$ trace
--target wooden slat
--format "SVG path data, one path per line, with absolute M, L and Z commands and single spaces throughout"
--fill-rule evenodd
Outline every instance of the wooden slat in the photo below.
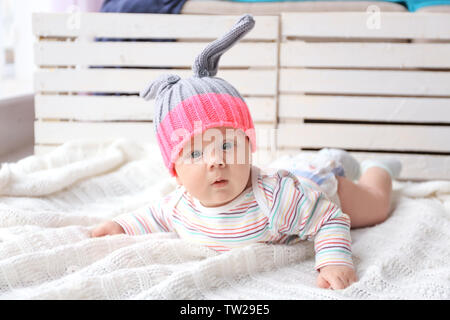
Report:
M 105 96 L 83 95 L 47 95 L 37 94 L 35 97 L 35 117 L 43 119 L 66 119 L 82 121 L 101 121 L 124 120 L 153 120 L 154 101 L 146 101 L 136 96 Z M 250 97 L 245 99 L 255 122 L 276 122 L 276 111 L 275 98 L 257 97 Z
M 160 69 L 156 70 L 148 69 L 57 69 L 50 70 L 40 69 L 35 72 L 35 92 L 94 92 L 117 93 L 138 93 L 153 80 L 161 74 L 170 73 L 176 74 L 183 78 L 192 76 L 192 70 Z M 226 80 L 233 84 L 242 95 L 263 95 L 267 96 L 276 94 L 276 89 L 277 75 L 275 70 L 219 70 L 217 76 Z
M 267 124 L 255 123 L 256 143 L 258 147 L 258 148 L 269 149 L 275 149 L 276 147 L 276 136 L 275 132 L 277 131 L 275 123 L 271 124 Z
M 444 96 L 450 96 L 450 72 L 414 71 L 369 70 L 338 70 L 316 69 L 280 69 L 280 92 L 287 92 L 298 93 L 300 92 L 346 94 L 372 94 L 429 96 L 433 95 Z
M 35 97 L 35 117 L 41 119 L 66 119 L 82 121 L 102 121 L 125 120 L 143 120 L 152 121 L 154 112 L 153 101 L 147 101 L 136 96 L 104 96 L 82 95 L 45 95 L 37 94 Z
M 378 154 L 376 153 L 353 152 L 349 152 L 360 162 L 366 159 L 373 159 L 385 157 L 392 157 L 401 161 L 402 165 L 402 169 L 398 180 L 450 180 L 450 156 L 430 155 L 403 154 L 387 153 Z M 282 156 L 289 155 L 295 155 L 301 152 L 304 156 L 313 157 L 316 152 L 308 151 L 300 151 L 297 149 L 281 149 L 275 150 L 259 149 L 252 157 L 252 163 L 261 167 L 267 166 L 276 159 Z M 42 155 L 54 150 L 58 146 L 44 145 L 35 145 L 34 149 L 35 155 Z
M 315 148 L 319 148 L 324 146 L 348 149 L 375 150 L 421 151 L 438 152 L 450 152 L 450 126 L 386 125 L 333 124 L 304 124 L 300 125 L 290 124 L 279 124 L 277 132 L 277 146 L 290 148 L 294 147 Z
M 283 37 L 325 37 L 348 38 L 375 38 L 398 39 L 406 38 L 427 39 L 450 39 L 450 13 L 424 13 L 416 12 L 412 13 L 398 12 L 379 12 L 377 17 L 376 13 L 356 12 L 304 12 L 300 13 L 281 13 L 281 32 Z
M 278 151 L 273 151 L 263 146 L 258 146 L 257 151 L 252 154 L 252 163 L 261 166 L 266 165 L 273 161 L 273 154 L 277 153 L 278 154 L 282 154 Z M 54 150 L 63 144 L 56 144 L 52 145 L 48 144 L 36 144 L 34 147 L 34 155 L 41 155 L 46 154 Z
M 73 139 L 86 139 L 107 140 L 121 138 L 132 139 L 136 141 L 156 143 L 156 139 L 152 122 L 142 123 L 134 122 L 124 123 L 102 122 L 94 122 L 90 123 L 84 122 L 55 122 L 35 121 L 35 143 L 40 144 L 60 144 Z
M 145 143 L 157 143 L 152 122 L 128 122 L 124 123 L 118 122 L 81 122 L 35 121 L 35 144 L 61 144 L 70 140 L 77 139 L 92 139 L 97 141 L 104 140 L 109 140 L 123 138 Z M 268 143 L 266 139 L 258 139 L 258 137 L 265 137 L 267 133 L 275 127 L 275 124 L 255 124 L 255 128 L 257 139 L 257 146 L 266 148 Z
M 356 158 L 360 162 L 367 159 L 373 159 L 391 157 L 399 160 L 402 164 L 402 169 L 399 178 L 401 180 L 435 180 L 450 179 L 450 156 L 444 155 L 424 155 L 412 154 L 390 153 L 378 153 L 356 152 L 350 152 L 350 154 Z M 298 149 L 282 149 L 265 157 L 270 160 L 263 158 L 267 164 L 268 163 L 282 156 L 290 155 L 291 156 L 297 155 L 301 152 L 304 157 L 312 158 L 317 153 L 313 151 L 299 151 Z
M 142 66 L 149 67 L 154 66 L 191 67 L 196 57 L 205 47 L 207 43 L 171 42 L 167 43 L 161 42 L 144 43 L 140 42 L 75 42 L 41 41 L 35 44 L 35 63 L 40 66 L 60 66 L 79 65 L 102 66 Z M 239 43 L 227 52 L 220 60 L 220 67 L 276 67 L 277 61 L 277 47 L 275 43 Z
M 270 122 L 275 124 L 277 122 L 277 118 L 276 99 L 271 97 L 270 98 L 262 97 L 249 97 L 244 99 L 245 100 L 249 108 L 252 117 L 254 122 Z
M 425 98 L 403 97 L 365 97 L 343 96 L 315 96 L 293 95 L 280 95 L 279 106 L 279 117 L 283 119 L 287 118 L 296 119 L 313 119 L 346 120 L 375 121 L 434 123 L 450 123 L 450 98 Z
M 283 67 L 338 67 L 361 68 L 450 68 L 450 44 L 439 43 L 437 44 L 429 43 L 425 44 L 393 43 L 346 43 L 342 42 L 328 43 L 311 43 L 299 41 L 281 43 L 280 56 L 280 65 Z
M 400 175 L 400 179 L 429 180 L 435 180 L 450 179 L 450 156 L 442 155 L 420 155 L 414 154 L 410 155 L 406 154 L 379 154 L 367 153 L 353 152 L 352 155 L 360 162 L 366 159 L 373 159 L 387 157 L 392 157 L 398 159 L 402 164 L 402 169 Z
M 57 37 L 96 37 L 146 39 L 182 38 L 187 39 L 215 39 L 228 31 L 241 16 L 226 16 L 155 14 L 109 13 L 34 13 L 32 17 L 32 26 L 33 32 L 36 36 Z M 257 16 L 255 18 L 256 24 L 253 30 L 246 35 L 246 40 L 275 40 L 278 35 L 278 16 Z

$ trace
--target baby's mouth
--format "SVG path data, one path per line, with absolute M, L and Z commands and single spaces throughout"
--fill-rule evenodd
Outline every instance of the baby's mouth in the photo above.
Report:
M 224 179 L 219 179 L 215 181 L 212 185 L 212 186 L 217 187 L 223 187 L 227 185 L 228 184 L 228 180 Z

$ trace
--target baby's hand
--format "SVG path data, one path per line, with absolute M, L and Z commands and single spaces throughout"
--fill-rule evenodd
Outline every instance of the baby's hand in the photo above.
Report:
M 125 232 L 121 226 L 117 223 L 113 221 L 107 221 L 98 227 L 94 229 L 91 233 L 91 237 L 99 237 L 107 235 L 112 235 L 125 233 Z
M 322 288 L 339 289 L 343 289 L 347 287 L 353 283 L 357 281 L 356 272 L 351 268 L 346 266 L 338 265 L 330 265 L 321 268 L 319 275 L 317 279 L 317 283 L 318 287 Z

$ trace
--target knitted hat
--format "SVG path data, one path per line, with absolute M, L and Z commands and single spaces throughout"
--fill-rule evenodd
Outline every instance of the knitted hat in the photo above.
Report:
M 164 162 L 172 176 L 176 175 L 174 164 L 183 147 L 194 135 L 202 133 L 209 128 L 218 127 L 229 127 L 237 129 L 242 129 L 249 138 L 252 152 L 256 151 L 256 139 L 253 122 L 248 107 L 243 98 L 235 88 L 226 81 L 215 76 L 217 72 L 219 59 L 223 53 L 229 49 L 254 27 L 255 22 L 252 16 L 247 14 L 241 17 L 231 30 L 223 36 L 208 44 L 205 48 L 197 57 L 192 68 L 194 73 L 192 77 L 182 79 L 178 76 L 173 74 L 165 74 L 160 76 L 148 85 L 140 94 L 146 101 L 155 98 L 154 124 L 157 138 Z

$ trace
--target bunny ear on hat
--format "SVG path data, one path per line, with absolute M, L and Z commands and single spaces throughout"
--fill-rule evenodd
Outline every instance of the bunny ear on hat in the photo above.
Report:
M 214 41 L 208 44 L 200 54 L 196 58 L 193 67 L 192 67 L 195 77 L 215 76 L 217 74 L 219 61 L 222 54 L 228 50 L 251 30 L 254 26 L 255 22 L 252 16 L 248 14 L 242 16 L 226 34 Z
M 222 54 L 228 50 L 251 30 L 254 26 L 255 22 L 252 16 L 248 14 L 242 16 L 226 34 L 207 45 L 204 49 L 196 58 L 193 67 L 192 67 L 195 77 L 215 76 L 217 74 L 219 61 Z M 163 74 L 158 77 L 140 92 L 140 97 L 148 101 L 156 97 L 166 90 L 170 88 L 181 79 L 178 75 L 170 74 Z
M 164 91 L 170 88 L 180 80 L 180 78 L 178 75 L 170 74 L 163 74 L 158 77 L 153 81 L 145 88 L 140 92 L 140 97 L 147 101 L 152 99 L 156 97 Z
M 193 135 L 197 134 L 196 125 L 197 120 L 202 123 L 202 130 L 209 128 L 221 126 L 230 126 L 237 129 L 242 129 L 249 137 L 253 153 L 256 149 L 256 137 L 252 118 L 247 105 L 243 98 L 235 88 L 225 80 L 214 77 L 217 72 L 220 57 L 251 30 L 255 24 L 253 17 L 247 14 L 241 17 L 227 33 L 216 40 L 209 43 L 197 57 L 192 68 L 194 75 L 181 80 L 178 75 L 170 74 L 164 74 L 159 76 L 140 92 L 140 96 L 146 100 L 155 99 L 153 121 L 157 140 L 164 162 L 171 174 L 175 176 L 174 162 L 183 146 Z M 178 129 L 183 129 L 184 135 L 179 139 L 172 139 L 176 137 L 180 138 Z

